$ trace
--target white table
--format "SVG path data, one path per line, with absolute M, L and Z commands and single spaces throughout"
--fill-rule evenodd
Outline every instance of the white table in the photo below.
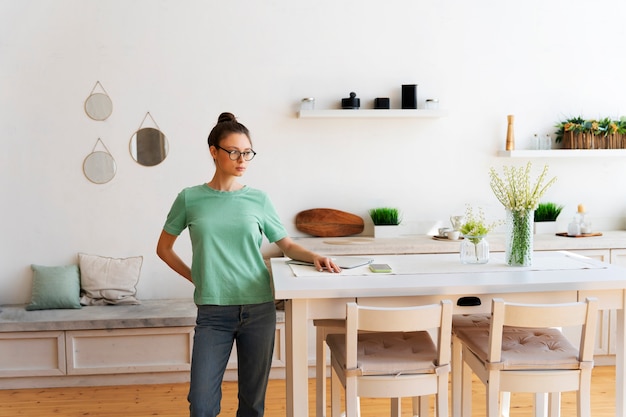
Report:
M 287 417 L 308 417 L 308 321 L 317 318 L 345 318 L 345 303 L 351 301 L 374 305 L 395 305 L 436 302 L 441 299 L 451 299 L 455 305 L 454 313 L 470 313 L 489 312 L 492 298 L 499 297 L 512 301 L 539 302 L 571 302 L 590 296 L 598 297 L 601 309 L 617 309 L 616 354 L 616 417 L 626 417 L 624 361 L 626 345 L 624 311 L 626 287 L 626 268 L 603 263 L 566 252 L 535 252 L 532 267 L 510 267 L 504 264 L 503 254 L 493 254 L 487 265 L 461 265 L 457 254 L 389 255 L 372 255 L 376 263 L 389 263 L 396 274 L 370 274 L 367 268 L 347 271 L 337 274 L 298 271 L 297 278 L 284 257 L 271 259 L 276 298 L 286 300 L 286 367 Z M 481 299 L 481 306 L 459 307 L 457 301 L 464 296 L 475 296 Z

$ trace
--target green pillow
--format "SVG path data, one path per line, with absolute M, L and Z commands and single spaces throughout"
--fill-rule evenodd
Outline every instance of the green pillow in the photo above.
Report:
M 49 266 L 31 265 L 33 272 L 33 282 L 31 303 L 26 306 L 26 310 L 67 309 L 80 309 L 80 275 L 78 265 L 58 266 Z

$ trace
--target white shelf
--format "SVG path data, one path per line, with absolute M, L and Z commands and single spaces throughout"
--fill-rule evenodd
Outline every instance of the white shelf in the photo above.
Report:
M 443 110 L 417 109 L 342 109 L 334 110 L 301 110 L 298 114 L 298 118 L 438 118 L 446 116 L 447 112 Z
M 626 149 L 554 149 L 552 150 L 520 150 L 506 151 L 504 150 L 498 151 L 498 156 L 502 157 L 517 158 L 530 158 L 534 157 L 547 158 L 555 158 L 596 157 L 626 157 Z

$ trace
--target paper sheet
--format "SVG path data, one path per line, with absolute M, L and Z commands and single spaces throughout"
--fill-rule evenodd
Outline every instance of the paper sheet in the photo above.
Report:
M 393 268 L 391 273 L 372 273 L 367 265 L 351 269 L 345 269 L 337 275 L 343 276 L 400 275 L 428 274 L 439 273 L 443 274 L 450 273 L 472 273 L 499 272 L 510 271 L 512 267 L 517 271 L 568 270 L 587 269 L 598 269 L 607 268 L 603 264 L 590 259 L 572 254 L 564 256 L 534 256 L 531 267 L 513 267 L 506 264 L 503 253 L 491 254 L 488 264 L 462 264 L 458 255 L 445 257 L 434 255 L 402 256 L 389 257 L 381 256 L 372 256 L 375 263 L 387 263 Z M 313 267 L 298 265 L 289 265 L 296 277 L 328 276 L 330 272 L 318 272 Z

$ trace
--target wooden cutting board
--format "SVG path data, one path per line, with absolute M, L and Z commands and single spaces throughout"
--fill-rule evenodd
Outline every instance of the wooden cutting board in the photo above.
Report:
M 343 237 L 361 233 L 364 229 L 364 222 L 362 218 L 354 214 L 338 210 L 326 208 L 316 208 L 303 211 L 296 215 L 296 227 L 299 231 L 319 237 Z

